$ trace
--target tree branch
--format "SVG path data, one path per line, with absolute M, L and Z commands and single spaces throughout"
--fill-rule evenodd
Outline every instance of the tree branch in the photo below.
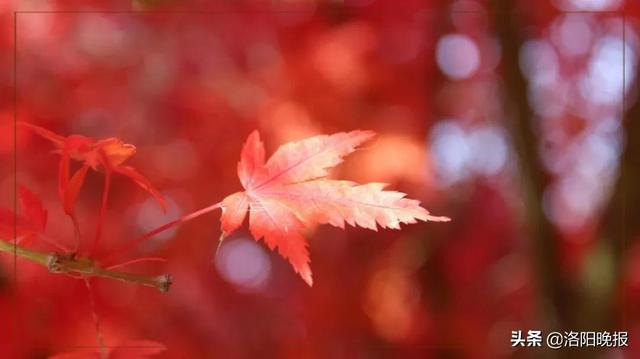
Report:
M 587 293 L 587 304 L 594 313 L 600 316 L 591 320 L 600 328 L 610 328 L 620 324 L 625 325 L 625 317 L 617 318 L 616 315 L 620 289 L 625 252 L 627 245 L 640 231 L 640 166 L 640 106 L 640 100 L 636 100 L 623 115 L 623 125 L 626 136 L 624 143 L 626 144 L 620 158 L 619 173 L 610 201 L 604 213 L 599 246 L 596 248 L 611 256 L 609 271 L 610 270 L 613 281 L 604 296 L 597 293 Z
M 170 289 L 171 283 L 171 276 L 167 274 L 152 277 L 131 273 L 116 271 L 103 268 L 89 257 L 79 257 L 72 253 L 67 253 L 63 254 L 52 252 L 45 252 L 28 249 L 8 242 L 0 239 L 0 251 L 9 253 L 16 256 L 45 267 L 52 273 L 59 273 L 78 276 L 83 278 L 94 277 L 99 277 L 151 287 L 157 289 L 162 292 L 166 292 Z
M 519 160 L 520 178 L 530 240 L 535 250 L 534 257 L 544 310 L 550 325 L 558 329 L 565 328 L 572 320 L 568 317 L 570 304 L 568 283 L 562 279 L 555 237 L 555 230 L 544 214 L 542 200 L 545 187 L 548 181 L 548 175 L 537 154 L 538 145 L 531 121 L 534 116 L 528 102 L 528 90 L 527 83 L 519 68 L 518 54 L 522 43 L 519 33 L 519 28 L 514 23 L 515 12 L 514 8 L 515 2 L 511 0 L 492 0 L 491 11 L 494 27 L 502 46 L 502 78 L 504 82 L 509 121 L 508 126 Z

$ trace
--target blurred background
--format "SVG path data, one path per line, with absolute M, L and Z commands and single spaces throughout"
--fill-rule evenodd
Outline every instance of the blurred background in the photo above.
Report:
M 251 3 L 157 0 L 113 2 L 0 0 L 0 206 L 14 208 L 14 178 L 40 196 L 50 212 L 46 235 L 70 243 L 74 232 L 57 199 L 57 158 L 48 142 L 22 131 L 14 137 L 14 118 L 43 126 L 58 133 L 120 138 L 137 146 L 139 152 L 129 161 L 152 181 L 168 199 L 170 209 L 164 216 L 153 199 L 123 176 L 114 176 L 103 241 L 105 251 L 168 221 L 208 205 L 241 188 L 235 171 L 242 143 L 253 128 L 261 131 L 269 154 L 285 142 L 319 134 L 362 129 L 376 130 L 378 137 L 334 171 L 336 177 L 363 182 L 385 182 L 419 200 L 434 214 L 452 217 L 452 223 L 420 223 L 395 231 L 341 230 L 324 225 L 308 231 L 315 285 L 309 289 L 282 258 L 251 238 L 245 227 L 222 245 L 218 253 L 219 213 L 210 214 L 154 237 L 129 256 L 162 256 L 169 262 L 131 267 L 142 273 L 172 273 L 175 283 L 169 294 L 106 280 L 93 280 L 105 343 L 114 347 L 133 339 L 155 340 L 169 348 L 159 358 L 420 358 L 587 357 L 629 358 L 639 356 L 640 294 L 640 109 L 637 84 L 640 2 L 628 0 L 472 1 L 297 0 Z M 15 274 L 12 257 L 3 255 L 0 279 L 1 357 L 36 358 L 97 344 L 85 283 L 18 260 Z M 512 331 L 628 330 L 630 348 L 585 352 L 511 348 Z M 104 176 L 91 172 L 77 204 L 81 227 L 90 232 L 96 222 Z M 33 248 L 50 249 L 43 243 L 33 243 Z

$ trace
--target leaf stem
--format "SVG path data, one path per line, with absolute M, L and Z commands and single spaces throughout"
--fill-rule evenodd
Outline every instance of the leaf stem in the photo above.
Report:
M 4 240 L 0 240 L 0 251 L 10 253 L 27 260 L 47 267 L 49 260 L 49 255 L 46 253 L 29 250 Z
M 96 309 L 96 305 L 93 290 L 89 278 L 84 278 L 84 282 L 87 289 L 88 295 L 90 302 L 91 310 L 96 332 L 96 338 L 99 349 L 100 359 L 107 358 L 107 354 L 104 339 L 102 334 L 101 327 L 100 319 L 97 313 Z
M 103 261 L 107 261 L 123 253 L 125 253 L 135 248 L 148 239 L 177 225 L 181 224 L 196 218 L 217 209 L 221 207 L 221 201 L 210 206 L 201 209 L 186 215 L 173 221 L 169 222 L 146 233 L 133 240 L 128 242 L 111 252 Z
M 60 253 L 44 252 L 28 249 L 11 243 L 4 240 L 0 240 L 0 251 L 10 253 L 29 261 L 45 267 L 52 273 L 61 273 L 73 276 L 80 276 L 81 278 L 100 277 L 125 282 L 151 287 L 159 290 L 162 292 L 167 292 L 171 284 L 171 278 L 168 274 L 150 277 L 132 273 L 115 271 L 108 269 L 102 267 L 92 259 L 88 257 L 81 257 L 77 256 L 73 253 Z
M 96 227 L 96 232 L 92 247 L 89 253 L 95 253 L 98 247 L 101 237 L 102 228 L 105 216 L 109 194 L 111 179 L 111 169 L 106 167 L 105 172 L 105 179 L 103 193 L 102 198 L 102 202 Z
M 59 250 L 66 252 L 71 252 L 71 249 L 57 240 L 53 238 L 47 236 L 41 233 L 37 236 L 45 242 L 53 246 Z
M 74 252 L 76 252 L 80 249 L 81 239 L 82 237 L 79 222 L 75 213 L 76 212 L 71 212 L 69 215 L 72 221 L 74 229 L 74 236 L 75 240 L 74 247 Z

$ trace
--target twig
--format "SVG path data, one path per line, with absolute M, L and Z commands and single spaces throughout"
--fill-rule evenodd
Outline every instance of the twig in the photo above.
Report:
M 59 253 L 38 251 L 22 247 L 0 239 L 0 251 L 10 253 L 16 256 L 45 267 L 52 273 L 60 273 L 72 276 L 78 276 L 82 278 L 99 277 L 151 287 L 157 289 L 162 292 L 166 292 L 170 289 L 171 283 L 171 276 L 167 274 L 151 277 L 132 273 L 115 271 L 104 268 L 90 258 L 77 256 L 73 253 L 67 253 L 63 254 Z
M 97 313 L 96 309 L 96 305 L 93 290 L 89 278 L 84 278 L 84 282 L 88 292 L 88 298 L 89 296 L 91 310 L 96 332 L 96 338 L 99 349 L 100 358 L 102 359 L 108 357 L 106 350 L 105 344 L 101 329 L 100 319 Z
M 74 236 L 75 240 L 74 247 L 74 252 L 78 252 L 78 251 L 80 247 L 82 235 L 81 232 L 79 222 L 75 213 L 76 212 L 71 212 L 69 215 L 72 221 L 74 229 Z

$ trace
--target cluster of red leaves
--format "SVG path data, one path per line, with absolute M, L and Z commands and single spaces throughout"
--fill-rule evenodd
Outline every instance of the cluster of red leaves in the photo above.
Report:
M 150 181 L 131 166 L 124 165 L 125 161 L 135 154 L 136 148 L 133 144 L 125 144 L 122 140 L 113 137 L 99 140 L 93 138 L 75 134 L 65 137 L 54 133 L 44 128 L 19 121 L 19 125 L 52 142 L 56 148 L 54 152 L 61 155 L 58 170 L 58 192 L 65 213 L 72 217 L 75 224 L 76 220 L 74 209 L 80 191 L 84 183 L 89 167 L 95 171 L 103 171 L 105 175 L 105 186 L 100 213 L 100 217 L 96 226 L 96 235 L 92 250 L 96 250 L 99 240 L 108 198 L 111 178 L 112 173 L 118 173 L 127 177 L 156 198 L 162 208 L 166 211 L 166 202 L 162 195 L 153 186 Z M 82 166 L 69 178 L 70 163 L 71 159 L 82 162 Z
M 161 194 L 152 185 L 150 181 L 130 166 L 124 165 L 125 161 L 135 154 L 137 148 L 133 145 L 125 143 L 121 140 L 113 137 L 100 140 L 76 134 L 65 137 L 56 134 L 44 128 L 20 121 L 19 125 L 31 130 L 35 133 L 52 142 L 58 148 L 54 151 L 61 155 L 59 167 L 59 185 L 58 190 L 64 209 L 67 214 L 73 213 L 76 199 L 81 188 L 88 168 L 97 171 L 101 168 L 108 177 L 113 172 L 121 174 L 129 178 L 156 198 L 163 209 L 166 209 L 166 202 Z M 70 158 L 83 163 L 82 167 L 75 172 L 69 180 L 69 172 Z
M 385 184 L 375 183 L 360 185 L 350 181 L 328 179 L 328 170 L 342 162 L 343 157 L 355 151 L 356 147 L 375 135 L 370 131 L 358 131 L 317 136 L 283 145 L 266 162 L 264 146 L 258 132 L 254 131 L 248 138 L 242 150 L 237 171 L 244 191 L 227 196 L 219 205 L 223 211 L 221 219 L 223 238 L 240 226 L 250 211 L 249 228 L 255 240 L 264 239 L 271 250 L 277 249 L 309 286 L 313 284 L 307 243 L 300 232 L 308 225 L 328 224 L 344 229 L 345 223 L 373 230 L 377 227 L 399 229 L 401 223 L 414 223 L 418 220 L 427 221 L 449 221 L 448 217 L 432 216 L 415 200 L 405 198 L 405 193 L 384 190 Z M 75 220 L 74 207 L 88 168 L 105 171 L 106 176 L 102 212 L 106 206 L 111 172 L 124 174 L 156 198 L 162 207 L 166 208 L 165 200 L 149 181 L 130 166 L 122 164 L 135 153 L 135 147 L 116 138 L 99 140 L 79 135 L 61 136 L 41 127 L 26 123 L 19 124 L 51 142 L 57 147 L 55 152 L 60 154 L 58 192 L 65 212 Z M 21 187 L 21 200 L 26 216 L 20 218 L 19 231 L 41 232 L 46 222 L 46 212 L 36 197 Z M 69 163 L 71 159 L 83 162 L 82 166 L 69 179 Z M 9 231 L 8 218 L 13 216 L 10 211 L 1 213 L 5 219 L 4 230 Z M 176 225 L 196 217 L 192 214 L 169 224 Z M 102 214 L 95 230 L 98 240 L 102 221 Z M 216 205 L 207 208 L 215 209 Z
M 54 152 L 61 155 L 58 174 L 58 193 L 64 212 L 72 218 L 80 241 L 79 231 L 75 211 L 75 205 L 89 168 L 104 172 L 106 177 L 105 186 L 100 216 L 96 228 L 96 239 L 94 243 L 94 250 L 99 238 L 109 193 L 109 186 L 112 173 L 119 173 L 129 178 L 156 198 L 162 207 L 166 210 L 166 201 L 147 179 L 130 166 L 122 164 L 135 153 L 136 147 L 115 138 L 99 140 L 79 135 L 64 137 L 38 126 L 21 122 L 19 125 L 52 142 L 56 147 Z M 16 214 L 7 208 L 0 208 L 0 239 L 8 240 L 15 237 L 18 244 L 26 245 L 28 241 L 43 234 L 47 220 L 47 212 L 44 208 L 41 200 L 34 194 L 23 186 L 18 186 L 21 214 Z M 82 349 L 54 356 L 54 358 L 86 358 L 90 357 L 103 358 L 139 358 L 148 357 L 167 350 L 162 344 L 147 340 L 127 341 L 123 346 L 117 348 L 100 346 L 94 349 Z M 56 241 L 40 236 L 46 242 L 65 252 L 77 253 L 78 247 L 72 252 Z M 70 159 L 82 162 L 82 166 L 69 178 Z M 132 261 L 124 264 L 127 265 L 137 261 Z M 89 282 L 87 286 L 91 292 Z
M 0 240 L 8 240 L 15 236 L 17 244 L 26 245 L 33 239 L 44 232 L 46 225 L 48 212 L 44 208 L 41 200 L 33 193 L 23 186 L 19 186 L 18 191 L 21 213 L 17 214 L 7 208 L 0 208 Z M 99 347 L 76 350 L 52 356 L 52 359 L 106 358 L 114 359 L 146 358 L 164 352 L 167 348 L 161 343 L 148 340 L 130 340 L 117 347 Z M 48 242 L 52 245 L 59 246 L 56 242 Z
M 240 227 L 249 211 L 249 228 L 255 240 L 264 239 L 269 248 L 278 251 L 309 286 L 313 284 L 307 243 L 301 233 L 307 225 L 328 224 L 344 229 L 345 223 L 373 230 L 384 228 L 399 229 L 401 223 L 414 223 L 418 221 L 449 221 L 447 217 L 432 216 L 415 200 L 405 198 L 405 193 L 384 190 L 385 184 L 375 183 L 360 185 L 350 181 L 328 179 L 328 170 L 342 162 L 345 156 L 355 151 L 357 146 L 374 136 L 372 131 L 358 131 L 317 136 L 281 146 L 269 159 L 265 161 L 265 149 L 258 132 L 254 131 L 248 138 L 242 150 L 237 170 L 244 191 L 229 195 L 221 202 L 194 212 L 167 224 L 139 238 L 143 240 L 160 232 L 218 208 L 224 210 L 221 217 L 222 239 Z M 122 164 L 135 153 L 135 147 L 116 138 L 99 140 L 79 135 L 64 137 L 32 124 L 20 123 L 21 126 L 50 141 L 56 146 L 55 152 L 61 155 L 58 173 L 58 193 L 64 212 L 72 218 L 79 240 L 80 236 L 74 208 L 89 168 L 104 172 L 106 176 L 101 209 L 96 228 L 95 246 L 99 238 L 109 193 L 109 185 L 112 173 L 119 173 L 128 177 L 156 198 L 162 207 L 166 208 L 165 200 L 149 181 L 130 166 Z M 21 186 L 19 192 L 22 214 L 17 216 L 9 210 L 0 210 L 0 235 L 5 239 L 13 236 L 13 217 L 17 218 L 16 230 L 21 240 L 42 233 L 46 224 L 47 214 L 39 198 Z M 163 346 L 154 342 L 145 341 L 141 352 L 139 342 L 135 342 L 130 351 L 126 349 L 110 350 L 104 346 L 93 350 L 82 350 L 60 355 L 55 358 L 98 357 L 106 355 L 111 358 L 145 357 L 164 350 Z M 82 162 L 82 166 L 69 176 L 71 159 Z

